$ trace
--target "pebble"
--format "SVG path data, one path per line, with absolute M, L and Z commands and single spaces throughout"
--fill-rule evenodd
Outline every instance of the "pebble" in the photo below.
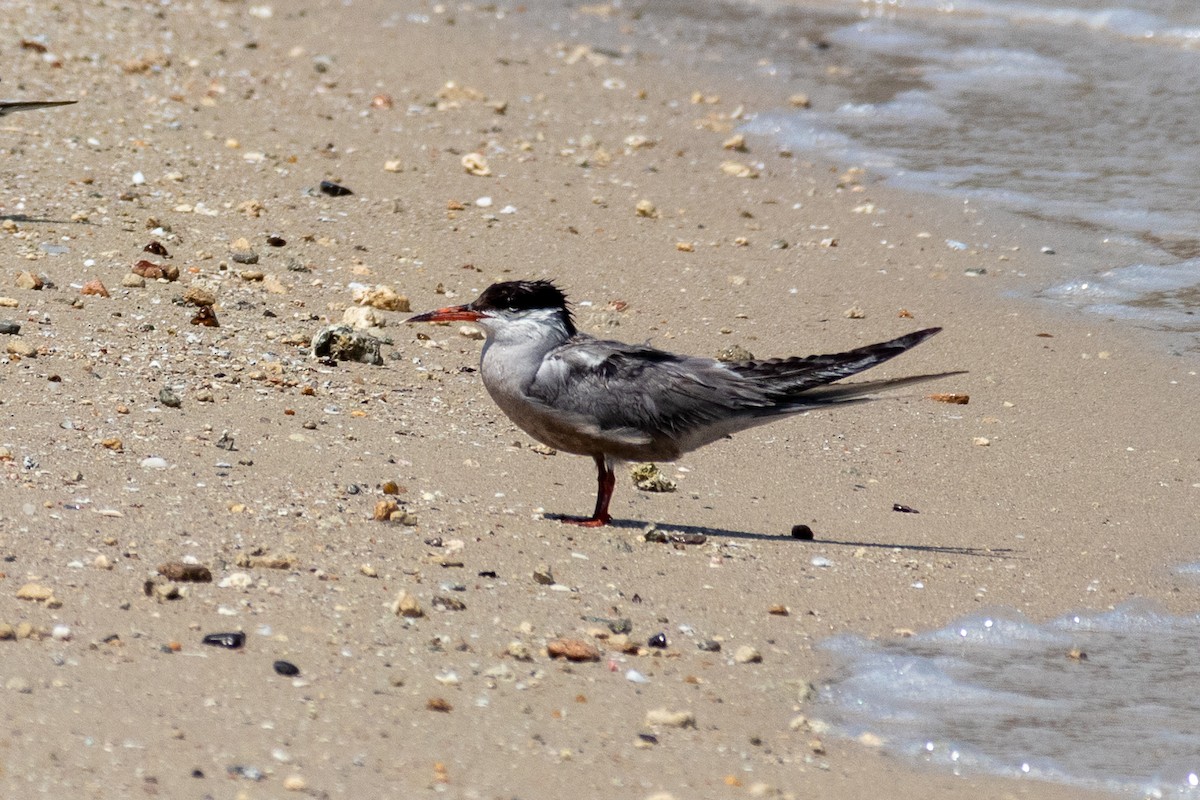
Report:
M 668 646 L 668 641 L 665 633 L 660 632 L 650 637 L 647 643 L 650 648 L 663 649 Z
M 393 614 L 407 618 L 419 618 L 424 616 L 424 612 L 419 603 L 416 597 L 406 590 L 401 590 L 393 602 L 391 607 Z
M 131 272 L 124 275 L 121 281 L 121 285 L 126 288 L 144 288 L 146 284 L 146 280 L 143 277 Z
M 166 469 L 168 466 L 168 462 L 163 458 L 155 456 L 145 457 L 140 463 L 140 466 L 144 469 Z
M 644 724 L 651 726 L 673 727 L 678 728 L 696 727 L 696 719 L 694 713 L 686 710 L 672 711 L 665 708 L 651 709 L 646 714 Z
M 576 662 L 599 661 L 601 656 L 600 651 L 590 643 L 579 639 L 567 638 L 558 638 L 547 643 L 547 652 L 551 658 L 564 658 L 570 661 Z
M 327 327 L 317 332 L 312 339 L 312 354 L 319 358 L 329 358 L 339 361 L 352 361 L 380 366 L 384 363 L 380 350 L 382 344 L 380 340 L 343 323 Z
M 549 565 L 542 562 L 533 572 L 532 576 L 535 582 L 542 585 L 554 585 L 556 582 Z
M 36 348 L 30 343 L 20 339 L 14 339 L 8 342 L 6 349 L 7 353 L 24 358 L 35 358 L 37 354 Z
M 19 334 L 21 326 L 20 323 L 8 320 L 0 320 L 0 334 L 13 335 Z
M 288 661 L 284 660 L 276 660 L 273 664 L 273 668 L 276 673 L 282 676 L 289 677 L 294 677 L 300 675 L 300 668 Z
M 533 661 L 532 653 L 528 645 L 523 642 L 514 640 L 509 643 L 506 647 L 506 654 L 518 661 Z
M 30 681 L 24 677 L 14 676 L 8 679 L 5 684 L 5 688 L 9 690 L 24 694 L 31 694 L 33 691 L 33 687 Z
M 15 281 L 16 288 L 31 290 L 41 290 L 45 284 L 39 276 L 27 271 L 22 271 L 17 274 Z
M 411 312 L 411 305 L 408 297 L 397 292 L 388 285 L 377 285 L 373 287 L 360 286 L 354 289 L 352 296 L 355 303 L 361 306 L 368 306 L 382 310 L 406 313 Z
M 36 602 L 45 602 L 50 600 L 54 597 L 53 588 L 36 583 L 26 583 L 17 590 L 16 598 Z
M 230 245 L 230 258 L 237 263 L 249 265 L 257 264 L 259 259 L 258 254 L 253 250 L 249 241 L 245 238 L 238 238 Z
M 319 183 L 319 191 L 324 194 L 331 197 L 341 197 L 353 195 L 353 191 L 348 188 L 331 181 L 324 180 Z
M 743 664 L 752 663 L 761 663 L 763 658 L 760 652 L 752 646 L 748 645 L 743 645 L 736 650 L 733 657 L 735 663 Z
M 182 400 L 169 387 L 161 387 L 158 395 L 158 399 L 161 404 L 170 408 L 180 408 L 182 404 Z
M 245 633 L 241 632 L 226 632 L 224 633 L 216 633 L 205 635 L 202 639 L 202 643 L 206 645 L 222 647 L 228 649 L 239 649 L 244 646 L 246 638 Z
M 161 565 L 157 568 L 158 573 L 170 580 L 174 581 L 207 583 L 212 581 L 213 577 L 211 571 L 204 565 L 178 562 L 169 562 Z
M 814 533 L 810 526 L 803 524 L 797 524 L 792 527 L 791 532 L 791 537 L 803 540 L 813 540 L 814 536 Z
M 235 572 L 225 577 L 217 584 L 219 588 L 248 589 L 254 585 L 254 578 L 246 572 Z
M 305 791 L 308 787 L 306 780 L 302 777 L 298 775 L 289 775 L 283 782 L 283 788 L 288 791 Z

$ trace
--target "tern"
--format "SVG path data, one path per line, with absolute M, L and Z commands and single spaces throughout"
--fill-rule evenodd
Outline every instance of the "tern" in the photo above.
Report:
M 471 302 L 415 315 L 406 322 L 473 322 L 486 333 L 479 370 L 486 389 L 503 412 L 531 437 L 557 450 L 593 457 L 598 473 L 597 499 L 591 517 L 558 517 L 564 522 L 596 528 L 610 523 L 609 507 L 615 484 L 615 465 L 628 461 L 665 462 L 743 430 L 823 406 L 867 400 L 865 395 L 957 373 L 921 375 L 846 384 L 833 383 L 896 357 L 942 330 L 930 327 L 887 341 L 835 354 L 735 362 L 675 354 L 648 346 L 599 339 L 577 330 L 565 293 L 550 280 L 496 282 Z
M 72 100 L 66 101 L 0 101 L 0 118 L 19 111 L 42 109 L 73 104 L 78 101 Z

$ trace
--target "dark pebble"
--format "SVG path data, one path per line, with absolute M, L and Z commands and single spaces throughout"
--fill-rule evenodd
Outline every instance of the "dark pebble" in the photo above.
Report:
M 919 513 L 919 511 L 911 507 L 898 503 L 894 503 L 892 509 L 893 511 L 903 513 Z
M 280 675 L 290 677 L 298 676 L 301 670 L 295 665 L 285 660 L 276 660 L 273 665 L 274 671 Z
M 158 567 L 158 572 L 169 580 L 180 582 L 188 582 L 207 583 L 212 581 L 213 577 L 210 570 L 203 565 L 174 562 L 169 562 Z
M 166 387 L 162 387 L 158 395 L 158 399 L 164 406 L 172 408 L 177 408 L 181 407 L 182 401 L 173 391 Z
M 667 638 L 665 633 L 660 632 L 651 637 L 648 641 L 648 646 L 661 649 L 668 646 Z
M 707 639 L 698 643 L 697 646 L 701 651 L 710 652 L 718 652 L 721 650 L 721 646 L 720 642 L 712 639 Z
M 486 578 L 491 579 L 498 579 L 498 573 L 493 570 L 485 570 L 478 573 L 478 577 Z
M 319 188 L 322 193 L 332 197 L 337 197 L 348 196 L 354 194 L 351 190 L 336 183 L 329 181 L 321 181 Z
M 152 241 L 143 248 L 143 251 L 162 257 L 169 257 L 169 254 L 164 245 L 157 241 Z
M 197 779 L 203 779 L 205 776 L 204 772 L 200 769 L 194 769 L 191 773 L 191 777 Z
M 244 632 L 228 632 L 226 633 L 216 633 L 205 635 L 202 640 L 203 644 L 222 647 L 229 649 L 240 649 L 244 644 L 246 638 Z
M 285 239 L 281 237 L 272 235 L 267 237 L 266 241 L 269 246 L 276 247 L 284 247 L 287 243 Z
M 0 320 L 0 334 L 4 334 L 15 335 L 19 333 L 21 327 L 20 323 L 14 321 L 4 320 Z
M 645 733 L 639 733 L 638 736 L 642 741 L 652 744 L 658 744 L 659 741 L 657 736 L 653 734 Z
M 803 524 L 797 524 L 792 527 L 791 532 L 791 537 L 803 540 L 814 540 L 814 534 L 810 526 Z

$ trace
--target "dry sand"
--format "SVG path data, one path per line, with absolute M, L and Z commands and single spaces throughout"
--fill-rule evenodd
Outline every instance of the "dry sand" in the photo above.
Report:
M 280 797 L 651 797 L 1083 797 L 1087 792 L 1033 782 L 944 775 L 792 724 L 826 665 L 816 644 L 834 633 L 892 636 L 992 606 L 1011 606 L 1038 620 L 1144 597 L 1176 612 L 1195 612 L 1199 587 L 1171 570 L 1194 555 L 1199 439 L 1195 359 L 1166 356 L 1163 341 L 1124 326 L 1001 297 L 1035 271 L 1048 235 L 1063 258 L 1104 259 L 1096 242 L 888 192 L 866 174 L 781 155 L 771 141 L 746 139 L 747 152 L 725 149 L 737 112 L 781 106 L 798 87 L 745 81 L 718 62 L 688 75 L 664 62 L 628 12 L 596 12 L 551 35 L 536 9 L 436 9 L 416 2 L 275 2 L 272 16 L 245 2 L 47 4 L 32 0 L 5 9 L 6 94 L 13 99 L 79 98 L 79 105 L 4 118 L 0 295 L 20 335 L 1 335 L 0 461 L 0 623 L 33 626 L 31 637 L 0 642 L 0 795 L 7 797 Z M 841 350 L 934 324 L 947 330 L 878 374 L 969 369 L 929 390 L 969 393 L 968 406 L 931 402 L 922 390 L 761 428 L 664 466 L 678 492 L 642 494 L 622 475 L 609 529 L 576 531 L 539 515 L 589 511 L 595 479 L 589 459 L 543 454 L 489 402 L 474 372 L 480 343 L 451 327 L 407 329 L 401 312 L 382 312 L 385 365 L 317 362 L 306 340 L 353 304 L 351 283 L 394 286 L 419 310 L 466 300 L 495 279 L 550 276 L 570 291 L 585 330 L 698 354 L 737 344 L 761 357 Z M 210 568 L 214 583 L 181 583 L 183 597 L 168 600 L 158 565 L 191 560 Z M 180 280 L 123 288 L 123 277 L 139 258 L 177 266 Z M 592 642 L 599 662 L 552 661 L 546 645 L 558 636 Z M 216 295 L 217 328 L 196 326 L 184 292 L 206 287 Z M 646 543 L 645 524 L 707 535 L 702 546 Z M 387 481 L 413 524 L 372 520 Z M 200 644 L 204 633 L 245 631 L 237 652 Z M 632 654 L 594 635 L 627 618 Z M 695 726 L 669 727 L 646 720 L 652 709 L 691 713 Z M 397 617 L 391 605 L 406 590 L 425 616 Z M 235 263 L 230 247 L 244 236 L 260 261 Z M 468 175 L 460 159 L 481 153 L 491 176 Z M 354 190 L 337 199 L 313 191 L 327 178 Z M 27 583 L 47 588 L 54 601 L 17 599 Z M 22 270 L 49 280 L 40 291 L 17 286 Z M 959 252 L 941 244 L 947 237 L 990 245 Z M 757 648 L 762 663 L 734 663 L 741 646 Z M 790 538 L 795 523 L 811 524 L 816 542 Z M 112 296 L 80 295 L 89 280 L 101 280 Z M 298 679 L 274 674 L 279 658 L 299 666 Z M 152 239 L 167 246 L 170 260 L 141 252 Z M 545 564 L 558 586 L 532 577 Z M 644 646 L 664 631 L 666 649 Z

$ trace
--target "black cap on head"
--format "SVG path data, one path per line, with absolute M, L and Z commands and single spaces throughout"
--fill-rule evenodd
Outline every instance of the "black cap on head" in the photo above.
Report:
M 536 280 L 534 281 L 516 281 L 496 283 L 490 286 L 470 305 L 477 310 L 498 310 L 525 311 L 541 309 L 567 309 L 567 300 L 565 294 L 549 280 Z

